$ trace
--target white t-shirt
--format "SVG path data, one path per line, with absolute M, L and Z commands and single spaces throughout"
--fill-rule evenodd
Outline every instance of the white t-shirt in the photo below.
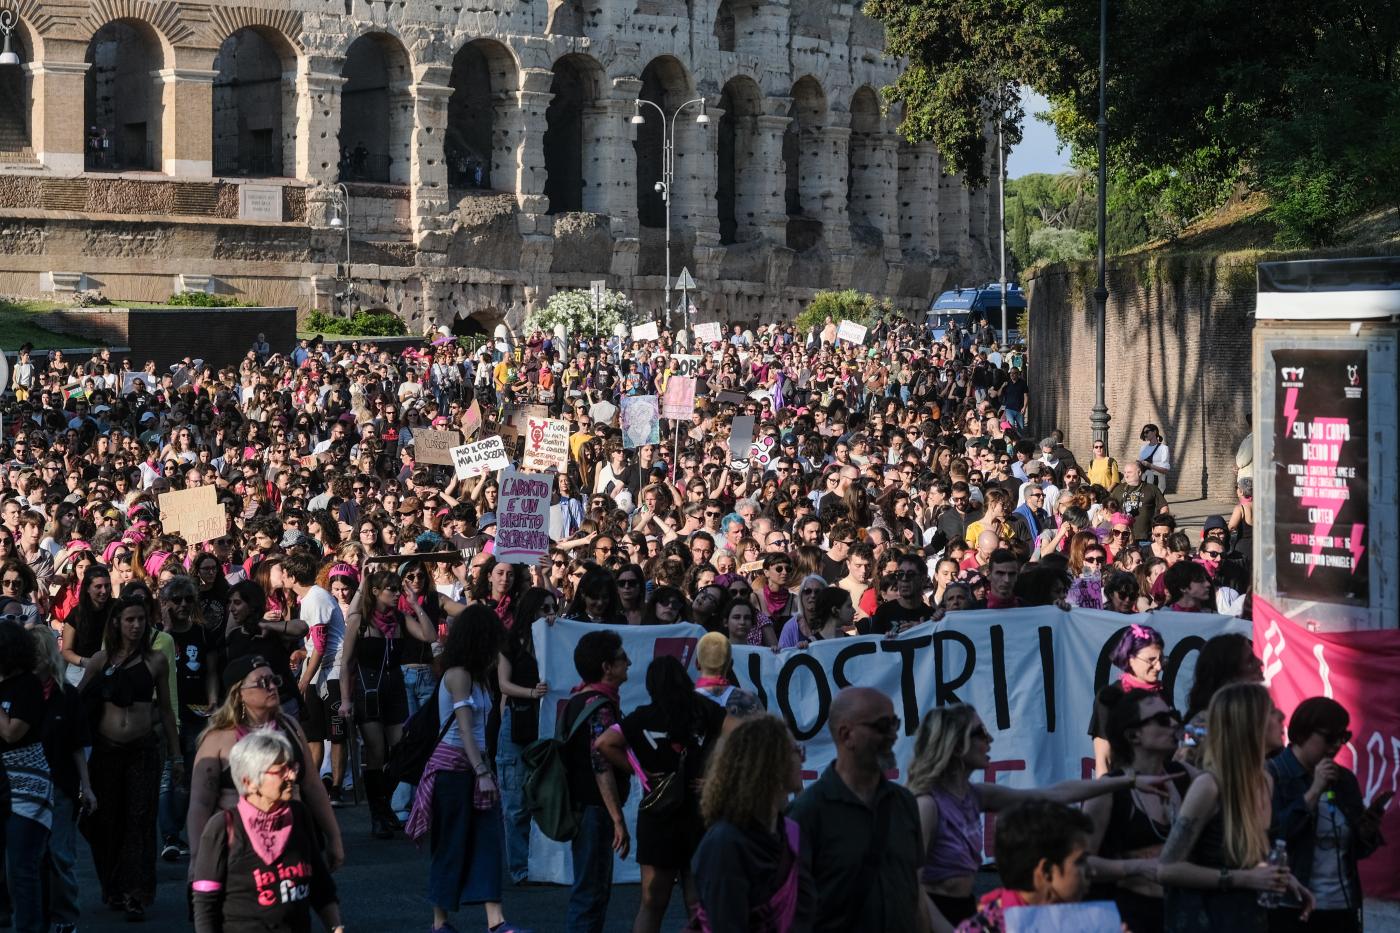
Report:
M 317 626 L 326 626 L 321 664 L 316 676 L 316 683 L 319 688 L 331 680 L 338 680 L 340 676 L 340 654 L 345 635 L 345 619 L 342 611 L 331 593 L 323 587 L 313 585 L 300 602 L 300 617 L 310 628 L 308 635 L 308 651 L 313 647 L 312 636 L 321 637 L 316 631 Z
M 1151 465 L 1169 471 L 1170 467 L 1169 447 L 1164 443 L 1157 444 L 1145 443 L 1141 447 L 1138 459 Z M 1166 475 L 1155 470 L 1144 470 L 1144 480 L 1160 488 L 1165 487 Z

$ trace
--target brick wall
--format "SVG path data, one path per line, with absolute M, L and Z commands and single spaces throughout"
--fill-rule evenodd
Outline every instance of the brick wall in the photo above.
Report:
M 138 369 L 149 358 L 163 368 L 187 355 L 202 359 L 214 366 L 233 364 L 242 359 L 259 333 L 264 333 L 274 351 L 287 352 L 295 345 L 297 308 L 176 309 L 132 309 L 114 308 L 61 310 L 44 315 L 46 325 L 58 331 L 86 337 L 108 345 L 130 347 L 132 360 Z
M 1158 423 L 1172 452 L 1173 474 L 1167 490 L 1172 501 L 1204 498 L 1224 502 L 1233 499 L 1235 451 L 1249 429 L 1251 390 L 1251 337 L 1256 296 L 1255 254 L 1187 255 L 1112 258 L 1108 267 L 1105 398 L 1110 415 L 1109 452 L 1120 461 L 1137 457 L 1143 423 Z M 1068 447 L 1085 459 L 1092 449 L 1090 418 L 1095 392 L 1094 264 L 1050 266 L 1029 279 L 1031 424 L 1037 438 L 1056 426 L 1065 432 Z

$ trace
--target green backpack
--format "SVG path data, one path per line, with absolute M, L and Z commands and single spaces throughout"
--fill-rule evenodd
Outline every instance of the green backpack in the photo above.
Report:
M 580 808 L 572 803 L 567 770 L 566 747 L 580 729 L 600 707 L 613 702 L 609 697 L 600 696 L 583 707 L 566 732 L 563 719 L 556 723 L 556 736 L 538 739 L 523 750 L 520 757 L 526 773 L 523 789 L 524 806 L 544 835 L 553 840 L 563 842 L 571 841 L 579 832 Z

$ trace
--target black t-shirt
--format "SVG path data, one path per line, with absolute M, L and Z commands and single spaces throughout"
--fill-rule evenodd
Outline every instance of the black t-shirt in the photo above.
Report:
M 911 609 L 905 608 L 897 599 L 880 604 L 873 616 L 857 622 L 858 634 L 886 634 L 898 625 L 900 626 L 916 624 L 927 620 L 932 614 L 932 609 L 921 601 L 919 605 Z
M 36 675 L 30 672 L 24 672 L 6 678 L 0 682 L 0 706 L 10 718 L 26 723 L 30 727 L 20 739 L 13 743 L 0 739 L 0 752 L 5 752 L 35 744 L 41 741 L 43 723 L 46 715 L 42 684 Z
M 77 799 L 80 778 L 73 753 L 91 746 L 92 742 L 88 720 L 83 708 L 82 698 L 76 688 L 60 679 L 56 682 L 47 703 L 47 712 L 42 731 L 42 740 L 54 785 L 71 799 Z
M 197 625 L 191 625 L 185 632 L 179 632 L 172 629 L 167 632 L 175 643 L 176 663 L 176 677 L 178 701 L 181 706 L 206 707 L 209 703 L 206 677 L 212 658 L 212 649 L 206 629 Z
M 668 736 L 672 720 L 662 708 L 651 704 L 641 706 L 623 718 L 621 726 L 625 739 L 643 769 L 652 774 L 672 773 L 678 770 L 682 749 L 686 752 L 685 768 L 687 781 L 703 775 L 704 759 L 720 735 L 726 713 L 720 705 L 694 694 L 692 727 L 690 739 L 679 747 Z

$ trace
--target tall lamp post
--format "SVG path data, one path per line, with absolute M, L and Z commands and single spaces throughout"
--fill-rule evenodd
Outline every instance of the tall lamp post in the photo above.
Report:
M 1006 202 L 1005 183 L 1006 177 L 1003 133 L 1005 118 L 1005 101 L 999 97 L 997 119 L 997 139 L 999 172 L 998 183 L 1000 230 L 1000 295 L 1001 317 L 1001 336 L 1000 345 L 1005 345 L 1009 342 L 1007 329 L 1008 319 L 1006 262 Z
M 345 255 L 344 266 L 345 290 L 337 296 L 343 300 L 352 296 L 354 292 L 351 276 L 350 198 L 348 190 L 343 183 L 337 183 L 332 186 L 334 196 L 330 201 L 331 215 L 328 221 L 328 226 L 334 229 L 343 229 L 345 236 Z
M 1096 308 L 1095 383 L 1095 403 L 1091 412 L 1092 440 L 1102 442 L 1107 450 L 1108 430 L 1110 418 L 1105 399 L 1106 366 L 1105 361 L 1105 331 L 1107 291 L 1106 280 L 1106 141 L 1107 128 L 1106 105 L 1106 65 L 1108 0 L 1100 0 L 1099 71 L 1099 112 L 1097 124 L 1097 281 L 1094 293 Z
M 700 112 L 694 122 L 704 125 L 710 122 L 705 110 L 706 98 L 700 97 L 683 103 L 668 117 L 659 105 L 649 100 L 639 98 L 634 101 L 634 114 L 629 122 L 634 125 L 642 125 L 647 121 L 642 113 L 642 105 L 650 106 L 657 112 L 661 120 L 663 136 L 663 152 L 662 179 L 656 183 L 655 188 L 662 196 L 665 207 L 665 325 L 669 332 L 671 308 L 670 297 L 672 284 L 671 265 L 671 216 L 672 188 L 674 176 L 675 139 L 675 120 L 691 104 L 700 104 Z
M 17 66 L 21 64 L 20 56 L 11 48 L 12 34 L 18 22 L 17 13 L 12 9 L 6 8 L 0 11 L 0 33 L 3 33 L 3 51 L 0 51 L 0 66 Z

